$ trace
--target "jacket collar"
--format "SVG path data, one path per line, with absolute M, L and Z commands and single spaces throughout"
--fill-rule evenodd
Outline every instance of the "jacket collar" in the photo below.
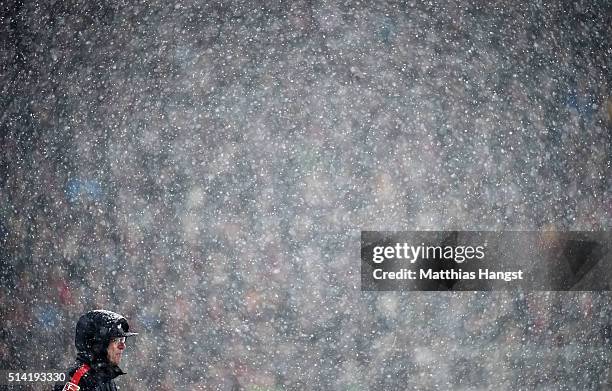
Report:
M 100 380 L 104 381 L 108 381 L 125 374 L 121 368 L 115 365 L 104 362 L 96 362 L 98 363 L 93 363 L 92 367 L 95 371 Z
M 105 360 L 91 360 L 90 355 L 83 355 L 79 354 L 77 357 L 77 363 L 79 366 L 84 363 L 86 363 L 90 366 L 92 370 L 92 374 L 101 381 L 105 382 L 113 379 L 121 375 L 124 375 L 125 373 L 119 366 L 112 364 Z

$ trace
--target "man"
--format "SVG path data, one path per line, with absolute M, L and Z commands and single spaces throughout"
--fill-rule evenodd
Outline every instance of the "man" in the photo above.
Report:
M 119 367 L 123 352 L 126 346 L 126 337 L 137 335 L 137 333 L 129 332 L 129 326 L 127 320 L 122 316 L 114 312 L 103 310 L 94 310 L 82 315 L 76 325 L 75 342 L 77 353 L 75 364 L 66 374 L 66 382 L 55 386 L 54 391 L 117 391 L 114 380 L 117 376 L 125 374 Z

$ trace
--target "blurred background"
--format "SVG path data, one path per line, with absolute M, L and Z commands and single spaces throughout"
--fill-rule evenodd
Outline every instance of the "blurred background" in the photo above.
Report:
M 128 340 L 121 390 L 355 390 L 606 389 L 610 360 L 610 293 L 490 292 L 360 292 L 360 230 L 610 230 L 612 211 L 610 168 L 612 153 L 612 4 L 607 1 L 546 2 L 290 1 L 20 1 L 1 1 L 0 5 L 0 369 L 66 369 L 74 358 L 74 326 L 81 312 L 100 307 L 124 314 L 139 336 Z

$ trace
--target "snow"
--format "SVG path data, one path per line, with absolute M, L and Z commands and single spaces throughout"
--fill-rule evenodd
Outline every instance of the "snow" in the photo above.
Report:
M 129 339 L 122 367 L 129 373 L 117 381 L 126 390 L 177 389 L 382 389 L 601 389 L 608 378 L 611 317 L 608 292 L 360 292 L 359 235 L 360 230 L 609 230 L 612 212 L 610 172 L 612 125 L 610 4 L 578 0 L 575 4 L 446 2 L 244 1 L 16 1 L 1 3 L 0 203 L 0 368 L 65 369 L 74 357 L 74 326 L 80 314 L 99 307 L 122 313 L 139 336 Z

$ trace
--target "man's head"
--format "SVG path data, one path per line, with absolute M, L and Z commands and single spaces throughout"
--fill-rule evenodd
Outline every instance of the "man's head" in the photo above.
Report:
M 114 312 L 103 310 L 94 310 L 82 315 L 77 323 L 75 337 L 75 345 L 77 349 L 79 357 L 89 363 L 106 361 L 116 365 L 121 361 L 121 355 L 125 347 L 125 337 L 136 335 L 136 333 L 129 332 L 129 326 L 127 320 L 122 316 Z

